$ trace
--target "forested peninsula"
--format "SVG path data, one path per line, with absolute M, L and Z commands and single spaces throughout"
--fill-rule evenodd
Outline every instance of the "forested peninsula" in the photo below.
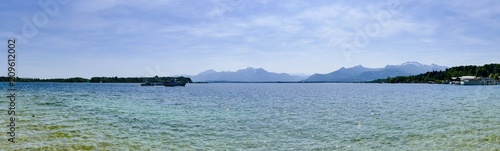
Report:
M 16 77 L 15 82 L 64 82 L 75 83 L 79 82 L 96 83 L 134 83 L 155 82 L 159 82 L 171 80 L 175 80 L 181 82 L 188 83 L 192 83 L 191 79 L 188 77 L 157 77 L 159 76 L 151 77 L 118 77 L 114 76 L 116 77 L 93 77 L 89 79 L 80 77 L 66 78 L 53 78 L 49 79 L 33 78 L 26 78 Z M 0 82 L 9 82 L 11 77 L 7 77 L 3 76 L 1 77 L 0 78 Z
M 495 80 L 499 80 L 500 64 L 486 64 L 482 66 L 469 65 L 465 66 L 460 66 L 448 68 L 443 71 L 432 71 L 417 75 L 409 76 L 405 76 L 389 77 L 385 79 L 378 79 L 371 82 L 378 83 L 446 83 L 450 81 L 454 77 L 468 76 L 485 77 L 489 77 Z

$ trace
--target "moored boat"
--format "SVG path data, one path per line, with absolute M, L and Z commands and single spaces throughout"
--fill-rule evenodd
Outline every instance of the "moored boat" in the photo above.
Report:
M 186 84 L 185 82 L 173 81 L 167 81 L 165 82 L 147 82 L 140 85 L 143 86 L 165 86 L 169 87 L 180 86 L 185 86 Z

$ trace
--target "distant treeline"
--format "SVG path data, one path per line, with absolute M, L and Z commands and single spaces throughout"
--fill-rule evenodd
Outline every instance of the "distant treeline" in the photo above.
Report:
M 89 82 L 89 79 L 81 78 L 82 77 L 66 78 L 57 78 L 49 79 L 31 78 L 22 78 L 16 77 L 15 82 Z M 1 76 L 0 78 L 0 82 L 6 82 L 10 81 L 10 77 Z
M 155 76 L 157 77 L 93 77 L 90 79 L 83 78 L 79 77 L 69 78 L 55 78 L 51 79 L 29 78 L 21 78 L 17 77 L 15 81 L 18 82 L 77 82 L 106 83 L 133 83 L 154 82 L 161 82 L 170 80 L 174 80 L 187 83 L 192 83 L 191 79 L 188 77 L 159 77 Z M 6 82 L 10 81 L 10 77 L 1 76 L 0 78 L 0 82 Z
M 157 82 L 170 81 L 175 79 L 177 81 L 187 83 L 192 83 L 192 80 L 188 77 L 182 77 L 184 76 L 178 77 L 159 77 L 155 76 L 157 77 L 92 77 L 89 81 L 89 82 L 96 83 L 101 83 L 99 82 L 106 83 L 134 83 L 153 82 Z
M 382 83 L 382 82 L 389 83 L 429 83 L 427 82 L 442 83 L 452 79 L 450 77 L 472 76 L 481 77 L 489 77 L 498 80 L 500 71 L 500 64 L 487 64 L 483 66 L 473 66 L 475 65 L 461 66 L 453 67 L 449 68 L 444 71 L 433 71 L 417 75 L 409 76 L 388 77 L 387 79 L 379 79 L 371 82 Z

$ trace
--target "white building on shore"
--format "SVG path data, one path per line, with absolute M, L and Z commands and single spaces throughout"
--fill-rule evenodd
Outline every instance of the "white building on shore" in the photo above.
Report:
M 459 77 L 461 86 L 462 85 L 497 85 L 498 83 L 497 81 L 493 79 L 488 77 L 484 77 L 468 76 L 461 76 L 463 77 Z

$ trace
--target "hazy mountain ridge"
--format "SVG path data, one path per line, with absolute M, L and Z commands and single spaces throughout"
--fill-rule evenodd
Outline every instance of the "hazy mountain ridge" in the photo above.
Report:
M 387 65 L 383 68 L 368 68 L 360 65 L 349 68 L 343 67 L 333 72 L 326 74 L 316 74 L 309 76 L 303 76 L 284 73 L 276 73 L 267 71 L 262 68 L 255 68 L 249 67 L 245 69 L 240 69 L 236 71 L 220 71 L 220 72 L 210 69 L 193 76 L 189 76 L 193 81 L 198 82 L 222 81 L 231 82 L 275 82 L 279 81 L 288 82 L 302 81 L 311 82 L 353 82 L 370 81 L 372 80 L 390 77 L 403 76 L 415 75 L 431 71 L 436 71 L 445 70 L 447 67 L 434 64 L 427 65 L 416 62 L 406 62 L 400 65 Z
M 388 65 L 383 68 L 366 68 L 360 65 L 354 67 L 348 68 L 340 68 L 339 70 L 326 74 L 315 74 L 306 79 L 305 81 L 314 82 L 324 82 L 329 81 L 329 82 L 333 81 L 338 82 L 352 82 L 369 81 L 383 78 L 401 76 L 406 76 L 419 74 L 424 73 L 430 71 L 436 71 L 445 70 L 447 67 L 434 64 L 428 65 L 423 64 L 416 62 L 407 62 L 400 65 Z
M 292 75 L 285 73 L 279 73 L 269 72 L 261 68 L 255 68 L 249 67 L 245 69 L 241 69 L 234 72 L 228 71 L 224 71 L 218 72 L 214 70 L 209 70 L 202 72 L 197 75 L 191 77 L 192 80 L 196 82 L 215 81 L 233 81 L 256 82 L 263 82 L 286 81 L 299 81 L 303 80 L 307 78 L 307 76 Z

